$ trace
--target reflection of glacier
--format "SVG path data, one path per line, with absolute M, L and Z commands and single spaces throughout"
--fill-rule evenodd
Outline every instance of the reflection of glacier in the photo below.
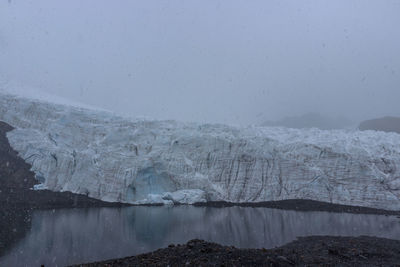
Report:
M 303 130 L 255 127 L 242 128 L 219 125 L 181 123 L 173 121 L 131 120 L 105 112 L 89 110 L 41 102 L 0 94 L 0 119 L 16 127 L 8 136 L 11 144 L 32 167 L 43 186 L 56 191 L 68 191 L 84 194 L 107 201 L 117 201 L 133 203 L 165 203 L 172 202 L 191 203 L 195 201 L 222 200 L 237 202 L 249 202 L 301 198 L 346 204 L 392 209 L 400 209 L 400 135 L 376 132 L 342 131 L 323 131 L 315 129 Z
M 298 236 L 317 235 L 336 235 L 351 236 L 368 235 L 396 239 L 400 239 L 400 225 L 398 217 L 389 216 L 343 214 L 323 212 L 300 212 L 268 209 L 264 208 L 247 208 L 235 207 L 223 209 L 187 206 L 171 207 L 148 207 L 104 208 L 39 211 L 34 212 L 32 222 L 32 229 L 26 238 L 13 247 L 6 256 L 0 259 L 0 266 L 39 266 L 43 264 L 47 266 L 63 265 L 127 256 L 154 250 L 160 247 L 165 247 L 172 243 L 183 243 L 194 238 L 199 238 L 227 245 L 234 245 L 240 247 L 270 248 L 282 245 L 293 240 Z

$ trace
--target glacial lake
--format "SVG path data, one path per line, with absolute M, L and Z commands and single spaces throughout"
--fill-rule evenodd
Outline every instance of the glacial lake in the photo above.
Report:
M 272 209 L 267 208 L 233 207 L 222 208 L 185 206 L 163 207 L 138 207 L 104 208 L 42 210 L 32 211 L 26 231 L 19 239 L 7 246 L 0 258 L 0 266 L 61 266 L 129 256 L 155 250 L 159 248 L 166 247 L 170 244 L 185 243 L 191 239 L 197 238 L 243 248 L 271 248 L 285 244 L 295 239 L 299 236 L 320 235 L 334 235 L 351 236 L 368 235 L 396 239 L 400 239 L 400 219 L 395 216 L 367 215 L 321 212 L 303 212 Z M 13 231 L 22 231 L 14 228 Z

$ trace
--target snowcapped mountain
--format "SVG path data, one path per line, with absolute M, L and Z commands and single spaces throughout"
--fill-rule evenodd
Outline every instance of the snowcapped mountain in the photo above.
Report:
M 17 128 L 8 133 L 10 144 L 32 168 L 41 184 L 37 189 L 46 188 L 56 191 L 69 191 L 108 201 L 117 201 L 131 203 L 189 203 L 212 200 L 222 200 L 236 202 L 252 202 L 302 198 L 344 204 L 400 210 L 400 134 L 368 131 L 361 131 L 271 128 L 265 127 L 250 127 L 244 128 L 211 124 L 182 123 L 173 121 L 140 120 L 120 117 L 104 111 L 98 111 L 22 98 L 0 92 L 0 119 Z

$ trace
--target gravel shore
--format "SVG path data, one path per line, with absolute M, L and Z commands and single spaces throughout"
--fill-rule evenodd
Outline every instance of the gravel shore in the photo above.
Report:
M 379 209 L 365 207 L 345 205 L 336 204 L 312 200 L 302 199 L 287 199 L 289 200 L 271 201 L 266 202 L 246 203 L 234 203 L 219 201 L 203 203 L 194 203 L 195 206 L 225 207 L 237 206 L 246 207 L 263 207 L 268 208 L 288 210 L 303 211 L 323 211 L 341 213 L 365 214 L 388 215 L 400 215 L 400 211 L 395 211 Z
M 273 249 L 240 249 L 230 246 L 222 246 L 218 244 L 206 242 L 202 240 L 192 240 L 183 245 L 175 245 L 171 244 L 168 248 L 160 249 L 153 252 L 131 257 L 124 258 L 86 264 L 76 265 L 76 267 L 113 266 L 233 266 L 400 266 L 400 241 L 381 238 L 363 236 L 358 237 L 309 236 L 301 238 L 281 247 Z

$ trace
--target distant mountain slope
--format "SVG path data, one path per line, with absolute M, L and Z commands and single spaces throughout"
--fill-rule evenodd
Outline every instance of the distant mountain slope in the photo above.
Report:
M 352 126 L 352 122 L 345 118 L 332 118 L 323 116 L 318 113 L 309 113 L 302 115 L 298 116 L 286 117 L 280 120 L 274 121 L 267 121 L 262 124 L 263 126 L 267 126 L 284 127 L 301 129 L 304 128 L 316 128 L 324 130 L 341 129 L 348 128 Z
M 359 128 L 361 130 L 372 130 L 388 132 L 395 132 L 400 134 L 400 117 L 391 117 L 387 116 L 382 118 L 375 119 L 364 121 L 360 123 Z

